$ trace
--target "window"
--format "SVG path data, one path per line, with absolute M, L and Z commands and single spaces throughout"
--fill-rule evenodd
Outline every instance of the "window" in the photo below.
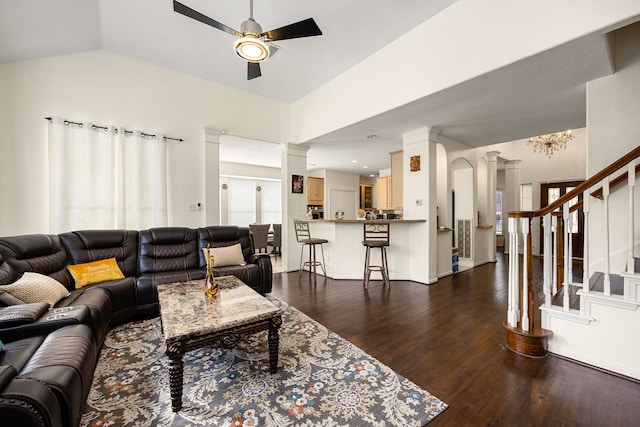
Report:
M 227 224 L 245 226 L 249 224 L 257 222 L 256 215 L 256 182 L 252 180 L 237 178 L 229 178 L 228 183 L 228 217 Z
M 137 131 L 129 131 L 111 126 L 99 126 L 88 123 L 76 123 L 54 117 L 50 119 L 48 135 L 50 194 L 49 206 L 50 232 L 57 233 L 80 229 L 140 229 L 167 225 L 167 143 L 161 135 L 151 135 Z
M 273 224 L 282 222 L 281 203 L 281 182 L 277 180 L 263 180 L 251 178 L 235 177 L 223 177 L 222 181 L 227 184 L 226 193 L 221 194 L 221 207 L 223 211 L 222 224 L 246 226 L 252 223 L 264 223 Z M 226 219 L 224 214 L 226 211 Z
M 282 204 L 281 181 L 261 181 L 261 194 L 260 199 L 261 203 L 261 207 L 260 211 L 261 215 L 261 223 L 278 224 L 282 222 L 281 206 Z
M 522 184 L 520 187 L 520 209 L 523 211 L 533 211 L 532 190 L 532 184 L 530 183 L 528 184 Z

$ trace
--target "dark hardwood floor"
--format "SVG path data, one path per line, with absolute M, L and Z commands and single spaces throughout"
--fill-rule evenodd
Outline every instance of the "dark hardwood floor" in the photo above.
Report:
M 506 348 L 502 322 L 506 318 L 507 282 L 507 263 L 499 253 L 498 261 L 447 277 L 430 286 L 406 281 L 392 281 L 390 291 L 379 280 L 371 281 L 368 291 L 363 290 L 361 281 L 333 280 L 320 277 L 315 285 L 310 284 L 308 275 L 304 274 L 299 281 L 297 272 L 275 274 L 273 293 L 343 337 L 447 403 L 450 407 L 428 425 L 435 426 L 640 426 L 640 384 L 589 368 L 552 355 L 542 359 L 532 359 L 517 355 Z

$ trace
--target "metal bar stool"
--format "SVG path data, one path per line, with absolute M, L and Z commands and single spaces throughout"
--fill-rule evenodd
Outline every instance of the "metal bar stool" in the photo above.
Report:
M 378 271 L 381 273 L 384 287 L 385 284 L 390 287 L 386 249 L 389 244 L 390 223 L 363 223 L 364 235 L 364 239 L 362 243 L 366 248 L 365 264 L 363 282 L 364 288 L 368 290 L 368 287 L 371 271 Z M 371 258 L 370 256 L 371 248 L 379 248 L 381 251 L 381 261 L 380 265 L 371 265 Z
M 312 238 L 310 234 L 308 221 L 298 220 L 294 220 L 294 224 L 295 228 L 297 241 L 302 244 L 309 247 L 309 260 L 303 263 L 303 258 L 304 246 L 301 252 L 299 270 L 299 277 L 300 277 L 305 266 L 309 266 L 309 273 L 314 273 L 314 278 L 317 273 L 317 266 L 321 266 L 324 275 L 326 278 L 326 271 L 324 265 L 325 264 L 324 255 L 323 244 L 328 242 L 328 240 L 319 238 Z M 322 252 L 322 262 L 317 261 L 316 254 L 316 246 L 319 244 Z

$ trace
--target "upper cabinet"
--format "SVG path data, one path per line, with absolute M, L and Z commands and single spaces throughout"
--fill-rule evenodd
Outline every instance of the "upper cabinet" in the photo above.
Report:
M 373 186 L 370 184 L 360 184 L 360 203 L 359 207 L 362 209 L 369 209 L 373 208 Z
M 392 209 L 391 190 L 391 184 L 392 180 L 390 176 L 384 176 L 376 179 L 377 192 L 377 208 L 381 210 L 385 210 Z
M 403 209 L 403 150 L 390 152 L 391 160 L 391 204 L 390 208 L 395 209 Z
M 307 192 L 307 205 L 324 205 L 324 178 L 308 177 Z

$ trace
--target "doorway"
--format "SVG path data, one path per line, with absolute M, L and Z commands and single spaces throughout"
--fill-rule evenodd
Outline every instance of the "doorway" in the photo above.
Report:
M 581 183 L 583 181 L 568 181 L 570 182 L 547 183 L 541 185 L 541 207 L 544 207 L 558 199 Z M 573 258 L 583 258 L 584 237 L 583 233 L 584 227 L 584 218 L 582 212 L 582 207 L 572 213 L 573 219 L 573 226 L 571 231 L 572 239 Z M 544 231 L 542 225 L 542 221 L 540 221 L 540 252 L 542 255 L 544 248 Z M 570 206 L 583 199 L 581 193 L 577 197 L 570 201 Z M 561 207 L 555 210 L 560 211 Z

